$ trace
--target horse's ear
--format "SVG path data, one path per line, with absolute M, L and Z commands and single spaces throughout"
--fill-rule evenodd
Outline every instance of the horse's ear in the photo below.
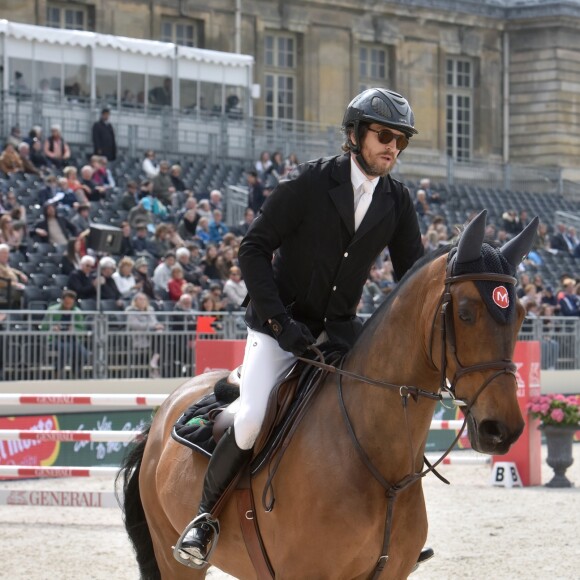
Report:
M 517 267 L 523 259 L 529 252 L 535 239 L 539 220 L 537 215 L 526 227 L 522 232 L 503 246 L 500 251 L 507 260 L 512 266 Z
M 487 210 L 483 210 L 467 225 L 460 238 L 456 258 L 456 263 L 464 263 L 471 262 L 481 257 L 481 249 L 485 234 Z

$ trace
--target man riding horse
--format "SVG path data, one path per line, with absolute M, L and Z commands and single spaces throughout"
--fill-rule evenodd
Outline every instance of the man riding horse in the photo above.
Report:
M 246 312 L 248 334 L 241 376 L 240 405 L 233 425 L 218 442 L 207 469 L 198 514 L 180 546 L 180 556 L 196 567 L 204 567 L 217 523 L 209 514 L 235 476 L 251 458 L 253 446 L 262 425 L 270 392 L 293 364 L 314 343 L 324 338 L 351 348 L 363 325 L 355 314 L 370 267 L 384 248 L 388 246 L 395 273 L 399 280 L 423 253 L 420 231 L 409 189 L 389 175 L 399 156 L 416 132 L 412 108 L 405 98 L 390 90 L 374 88 L 366 90 L 353 99 L 346 109 L 342 126 L 345 137 L 342 155 L 311 161 L 300 166 L 278 185 L 266 201 L 239 247 L 239 261 L 249 293 L 249 302 Z M 432 550 L 423 550 L 420 560 L 432 556 Z

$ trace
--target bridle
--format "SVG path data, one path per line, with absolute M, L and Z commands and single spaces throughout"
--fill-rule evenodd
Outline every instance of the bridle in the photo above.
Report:
M 371 575 L 371 580 L 377 580 L 389 560 L 389 550 L 395 500 L 400 492 L 431 472 L 444 482 L 449 484 L 435 469 L 447 456 L 459 440 L 465 429 L 471 409 L 483 391 L 498 377 L 503 374 L 512 374 L 515 378 L 516 366 L 511 359 L 502 359 L 466 366 L 462 365 L 458 357 L 455 328 L 453 318 L 453 301 L 451 285 L 468 281 L 490 281 L 515 285 L 517 281 L 513 276 L 497 273 L 474 273 L 453 275 L 454 257 L 448 260 L 444 285 L 444 290 L 436 308 L 431 327 L 429 351 L 431 365 L 437 368 L 433 361 L 433 345 L 436 323 L 440 319 L 441 361 L 439 367 L 440 378 L 438 392 L 434 393 L 415 386 L 399 385 L 368 377 L 343 369 L 344 357 L 337 366 L 326 364 L 322 353 L 317 347 L 311 347 L 319 360 L 302 357 L 297 357 L 302 361 L 336 375 L 339 404 L 351 441 L 360 459 L 375 479 L 385 490 L 388 501 L 381 554 Z M 402 403 L 410 453 L 411 470 L 409 474 L 395 484 L 386 481 L 363 449 L 357 437 L 344 402 L 342 381 L 344 377 L 375 386 L 398 390 Z M 455 404 L 463 408 L 464 418 L 463 424 L 451 444 L 439 459 L 432 464 L 424 458 L 427 467 L 418 473 L 414 471 L 414 462 L 415 454 L 411 436 L 407 410 L 409 396 L 415 401 L 420 397 L 441 401 L 443 392 L 448 392 Z M 457 397 L 456 388 L 458 381 L 469 373 L 480 372 L 489 370 L 495 371 L 486 378 L 469 401 Z M 456 369 L 452 380 L 447 384 L 448 355 L 452 357 Z
M 433 341 L 437 315 L 439 313 L 441 329 L 441 355 L 439 393 L 447 392 L 458 406 L 465 407 L 464 411 L 467 415 L 481 393 L 493 380 L 502 374 L 515 374 L 517 368 L 511 359 L 503 359 L 465 366 L 460 361 L 458 357 L 455 328 L 453 320 L 453 308 L 451 288 L 452 284 L 468 281 L 490 281 L 514 285 L 518 282 L 515 277 L 509 275 L 497 273 L 476 273 L 453 275 L 454 258 L 448 261 L 443 293 L 439 301 L 431 327 L 431 334 L 429 342 L 431 364 L 435 366 L 433 362 Z M 479 388 L 474 396 L 469 402 L 457 397 L 456 390 L 457 383 L 461 378 L 470 373 L 496 369 L 496 372 L 490 375 Z M 449 385 L 447 385 L 447 377 L 448 353 L 452 357 L 455 364 L 455 373 Z

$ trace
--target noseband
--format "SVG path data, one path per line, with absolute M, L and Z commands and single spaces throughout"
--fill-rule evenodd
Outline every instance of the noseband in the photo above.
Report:
M 440 317 L 441 332 L 441 347 L 440 380 L 439 388 L 441 392 L 448 392 L 456 405 L 466 407 L 465 412 L 469 411 L 485 388 L 496 378 L 502 374 L 511 374 L 515 376 L 517 367 L 511 359 L 503 359 L 466 366 L 461 363 L 458 357 L 455 328 L 453 317 L 453 306 L 451 286 L 456 283 L 467 281 L 491 281 L 515 285 L 517 281 L 513 276 L 496 273 L 479 273 L 452 275 L 454 260 L 450 260 L 447 268 L 444 291 L 439 301 L 432 325 L 430 341 L 430 358 L 433 365 L 433 338 L 436 321 L 438 316 Z M 464 376 L 470 373 L 491 370 L 497 370 L 487 378 L 480 387 L 473 398 L 469 401 L 457 397 L 456 388 L 458 381 Z M 448 352 L 453 359 L 456 369 L 453 377 L 448 386 L 447 378 Z

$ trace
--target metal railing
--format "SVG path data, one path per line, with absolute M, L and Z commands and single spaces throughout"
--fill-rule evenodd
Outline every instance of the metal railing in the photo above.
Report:
M 78 316 L 73 323 L 57 318 L 63 311 L 0 311 L 0 378 L 5 381 L 28 380 L 178 377 L 189 377 L 195 374 L 195 338 L 216 340 L 223 339 L 245 340 L 246 330 L 242 311 L 224 313 L 192 312 L 154 312 L 154 319 L 145 320 L 127 311 L 113 312 L 76 312 Z M 568 370 L 580 368 L 580 318 L 551 317 L 525 320 L 518 339 L 541 341 L 542 369 Z
M 125 108 L 113 114 L 112 121 L 116 133 L 118 147 L 134 157 L 149 149 L 155 149 L 160 157 L 191 155 L 202 156 L 214 161 L 225 159 L 242 159 L 250 164 L 259 157 L 260 152 L 278 150 L 285 156 L 293 152 L 303 161 L 339 153 L 343 138 L 337 125 L 331 126 L 297 120 L 260 117 L 231 118 L 224 114 L 208 112 L 186 112 L 165 107 L 150 111 L 132 108 Z M 408 147 L 393 172 L 411 180 L 427 176 L 436 181 L 445 181 L 451 185 L 460 183 L 513 190 L 565 194 L 580 194 L 580 184 L 563 180 L 562 168 L 512 164 L 505 164 L 498 160 L 478 159 L 457 162 L 442 152 L 432 153 L 425 149 Z M 3 92 L 0 96 L 0 134 L 5 136 L 14 124 L 24 128 L 41 125 L 46 136 L 52 123 L 60 123 L 64 137 L 69 144 L 90 148 L 92 123 L 99 117 L 100 102 L 66 98 L 48 102 L 32 95 L 25 98 Z

